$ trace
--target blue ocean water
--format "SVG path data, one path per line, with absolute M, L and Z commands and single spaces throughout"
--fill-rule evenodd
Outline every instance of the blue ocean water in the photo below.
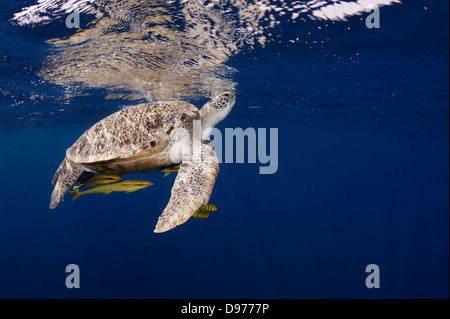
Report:
M 138 192 L 89 195 L 72 202 L 69 197 L 54 210 L 48 208 L 52 189 L 51 180 L 67 149 L 90 126 L 124 106 L 138 104 L 144 100 L 105 99 L 112 89 L 107 86 L 76 87 L 54 81 L 43 74 L 46 58 L 56 54 L 48 39 L 69 37 L 76 32 L 65 27 L 63 17 L 46 24 L 26 25 L 15 24 L 12 16 L 35 1 L 0 1 L 0 165 L 3 169 L 0 186 L 0 298 L 449 298 L 449 25 L 447 1 L 405 1 L 380 8 L 380 29 L 368 29 L 365 24 L 367 13 L 348 17 L 345 21 L 295 19 L 284 14 L 270 31 L 272 35 L 264 45 L 256 43 L 229 57 L 225 65 L 236 70 L 230 77 L 235 85 L 236 106 L 218 128 L 278 128 L 278 169 L 275 174 L 259 174 L 260 163 L 222 163 L 210 201 L 220 209 L 205 220 L 192 219 L 168 232 L 159 234 L 153 232 L 157 219 L 168 202 L 175 173 L 164 178 L 162 173 L 132 174 L 136 178 L 151 180 L 155 185 Z M 374 263 L 380 268 L 380 288 L 366 288 L 366 267 Z M 65 284 L 69 263 L 80 267 L 80 289 L 68 289 Z M 193 95 L 184 99 L 200 107 L 210 98 Z M 82 27 L 95 18 L 82 14 Z

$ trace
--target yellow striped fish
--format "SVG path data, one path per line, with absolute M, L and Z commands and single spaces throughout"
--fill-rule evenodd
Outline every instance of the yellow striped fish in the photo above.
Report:
M 211 204 L 207 204 L 199 207 L 199 208 L 193 215 L 194 218 L 197 219 L 204 219 L 208 218 L 210 214 L 208 213 L 211 211 L 217 211 L 217 207 L 215 205 Z
M 195 219 L 199 219 L 199 220 L 208 218 L 210 214 L 209 213 L 209 212 L 202 210 L 197 210 L 193 215 L 193 216 Z
M 207 205 L 203 205 L 198 209 L 202 209 L 208 211 L 217 211 L 218 208 L 215 205 L 211 204 L 205 204 Z

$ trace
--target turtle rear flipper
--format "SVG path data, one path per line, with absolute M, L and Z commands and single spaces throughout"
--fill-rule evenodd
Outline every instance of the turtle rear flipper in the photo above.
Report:
M 167 231 L 185 222 L 198 210 L 200 206 L 207 204 L 211 195 L 212 190 L 214 186 L 219 169 L 218 159 L 212 147 L 207 145 L 202 145 L 203 153 L 200 159 L 191 161 L 185 161 L 181 164 L 171 192 L 171 197 L 167 206 L 159 218 L 154 232 L 158 233 Z
M 82 166 L 78 164 L 69 162 L 66 157 L 61 164 L 56 174 L 55 175 L 54 182 L 56 182 L 51 198 L 51 202 L 49 207 L 52 209 L 56 208 L 60 201 L 63 201 L 64 195 L 72 186 L 77 180 L 84 170 Z
M 52 186 L 54 186 L 62 172 L 66 165 L 66 163 L 67 159 L 65 158 L 60 165 L 57 170 L 52 180 Z

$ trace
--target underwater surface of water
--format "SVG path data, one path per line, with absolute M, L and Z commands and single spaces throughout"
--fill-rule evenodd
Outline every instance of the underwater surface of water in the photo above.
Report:
M 449 294 L 449 78 L 448 1 L 372 1 L 388 5 L 379 7 L 380 28 L 367 29 L 365 5 L 371 1 L 114 1 L 79 1 L 80 29 L 66 27 L 68 1 L 52 0 L 44 1 L 0 1 L 0 164 L 2 168 L 0 188 L 0 298 L 448 298 Z M 236 93 L 236 106 L 218 126 L 222 133 L 227 128 L 278 128 L 277 171 L 273 174 L 260 174 L 261 163 L 222 163 L 210 201 L 219 208 L 206 220 L 191 219 L 166 233 L 157 234 L 152 231 L 169 198 L 176 174 L 163 177 L 163 173 L 132 174 L 130 178 L 151 180 L 155 185 L 135 193 L 89 194 L 72 202 L 69 193 L 55 210 L 48 209 L 52 189 L 51 180 L 68 147 L 94 123 L 124 107 L 154 100 L 182 99 L 200 107 L 215 94 L 229 89 Z M 80 289 L 67 289 L 65 267 L 73 263 L 80 267 Z M 377 264 L 380 270 L 380 288 L 367 289 L 366 282 L 368 264 Z

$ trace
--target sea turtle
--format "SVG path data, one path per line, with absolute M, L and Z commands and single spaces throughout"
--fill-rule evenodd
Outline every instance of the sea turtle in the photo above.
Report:
M 105 174 L 121 174 L 135 172 L 147 172 L 151 170 L 161 170 L 182 163 L 172 188 L 170 200 L 158 220 L 154 232 L 164 232 L 188 220 L 199 207 L 208 203 L 219 169 L 218 159 L 209 139 L 210 134 L 215 125 L 226 117 L 235 104 L 235 94 L 226 91 L 212 99 L 203 106 L 200 111 L 194 105 L 181 101 L 167 101 L 142 104 L 126 108 L 103 119 L 87 130 L 66 152 L 66 156 L 56 172 L 52 182 L 54 187 L 49 208 L 54 209 L 63 199 L 65 194 L 78 179 L 87 172 Z

